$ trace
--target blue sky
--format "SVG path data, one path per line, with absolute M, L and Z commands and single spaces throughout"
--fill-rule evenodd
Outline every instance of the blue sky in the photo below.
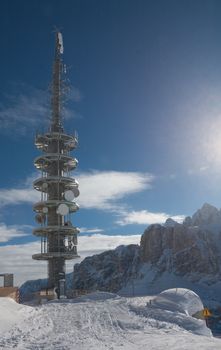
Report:
M 39 154 L 34 145 L 35 131 L 47 130 L 50 98 L 49 91 L 54 45 L 54 25 L 62 30 L 64 39 L 64 60 L 68 69 L 67 75 L 72 87 L 66 113 L 65 128 L 71 132 L 77 129 L 81 145 L 75 154 L 79 161 L 79 166 L 73 175 L 79 181 L 81 194 L 79 198 L 80 211 L 73 216 L 73 222 L 80 227 L 83 235 L 94 235 L 97 239 L 92 248 L 98 249 L 105 234 L 113 238 L 111 247 L 120 241 L 115 237 L 123 237 L 128 244 L 128 236 L 140 235 L 148 225 L 154 222 L 162 222 L 171 215 L 180 220 L 186 215 L 191 215 L 206 201 L 220 208 L 221 188 L 220 183 L 221 171 L 221 1 L 123 0 L 55 0 L 9 1 L 3 0 L 0 5 L 1 62 L 0 69 L 0 158 L 1 162 L 0 181 L 0 249 L 3 254 L 13 246 L 19 260 L 25 247 L 36 247 L 36 238 L 32 236 L 32 227 L 36 226 L 32 205 L 40 196 L 32 190 L 32 182 L 38 175 L 33 166 L 33 159 Z M 10 258 L 1 268 L 10 270 Z

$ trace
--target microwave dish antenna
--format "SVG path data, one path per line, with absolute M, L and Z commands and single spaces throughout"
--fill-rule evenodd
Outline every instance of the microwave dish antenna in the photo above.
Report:
M 63 216 L 67 215 L 69 212 L 69 207 L 65 204 L 60 204 L 57 209 L 57 213 Z
M 73 190 L 74 196 L 75 198 L 79 196 L 80 192 L 78 188 L 76 187 L 74 187 Z
M 48 208 L 47 207 L 43 207 L 42 210 L 43 213 L 46 214 L 48 213 Z
M 45 181 L 42 185 L 42 189 L 45 190 L 47 190 L 48 186 L 48 185 Z
M 70 202 L 74 200 L 75 196 L 73 191 L 71 190 L 67 190 L 66 192 L 65 190 L 64 197 L 67 201 L 71 201 Z

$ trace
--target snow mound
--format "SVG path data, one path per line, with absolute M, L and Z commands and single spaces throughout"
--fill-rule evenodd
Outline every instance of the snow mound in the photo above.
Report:
M 199 335 L 206 337 L 211 337 L 212 335 L 211 331 L 207 328 L 205 320 L 199 319 L 191 316 L 203 309 L 203 305 L 198 295 L 189 289 L 178 288 L 176 289 L 170 289 L 162 292 L 157 296 L 153 299 L 149 300 L 145 297 L 132 299 L 132 302 L 130 302 L 131 311 L 132 311 L 149 319 L 155 320 L 156 326 L 161 325 L 160 327 L 164 327 L 168 329 L 173 329 L 191 332 L 192 334 Z M 145 306 L 141 304 L 145 302 L 146 300 Z
M 15 324 L 19 322 L 23 317 L 23 311 L 29 309 L 31 309 L 27 306 L 26 306 L 16 303 L 13 299 L 4 297 L 0 297 L 0 334 L 6 331 Z
M 156 307 L 159 308 L 171 311 L 177 311 L 185 314 L 191 316 L 204 309 L 203 303 L 202 302 L 199 296 L 194 292 L 188 289 L 182 288 L 172 288 L 174 289 L 169 289 L 162 292 L 158 295 L 152 300 L 151 301 L 151 305 Z

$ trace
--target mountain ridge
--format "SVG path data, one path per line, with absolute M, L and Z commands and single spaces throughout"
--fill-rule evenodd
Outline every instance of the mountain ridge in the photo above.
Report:
M 190 217 L 186 217 L 182 224 L 176 222 L 172 219 L 168 219 L 164 224 L 154 224 L 149 226 L 141 236 L 140 245 L 136 245 L 120 246 L 114 249 L 92 256 L 86 258 L 80 263 L 74 265 L 74 274 L 67 274 L 67 289 L 72 289 L 92 291 L 98 290 L 118 293 L 124 295 L 149 295 L 157 293 L 165 289 L 180 287 L 193 289 L 204 300 L 221 302 L 221 211 L 206 202 L 199 210 Z M 28 291 L 41 289 L 41 286 L 45 286 L 45 280 L 39 280 L 37 284 L 36 281 L 28 281 L 20 287 L 21 295 L 26 296 Z
M 111 251 L 107 251 L 99 255 L 89 257 L 74 267 L 73 283 L 75 289 L 99 290 L 137 295 L 157 293 L 166 288 L 183 287 L 190 287 L 198 293 L 205 299 L 221 301 L 221 285 L 219 282 L 221 278 L 221 211 L 206 202 L 192 217 L 187 217 L 182 224 L 178 223 L 171 219 L 167 219 L 164 225 L 158 224 L 152 224 L 145 230 L 141 237 L 140 245 L 135 247 L 131 246 L 121 247 L 118 264 L 114 264 L 110 257 L 115 255 L 116 249 Z M 130 259 L 127 259 L 127 248 L 131 251 Z M 214 294 L 210 291 L 212 284 L 214 287 Z M 118 284 L 113 282 L 118 280 Z

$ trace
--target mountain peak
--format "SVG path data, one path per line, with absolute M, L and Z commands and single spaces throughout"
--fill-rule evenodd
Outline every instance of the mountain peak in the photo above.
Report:
M 164 226 L 167 227 L 175 227 L 173 226 L 178 225 L 178 223 L 174 220 L 172 218 L 168 218 L 165 223 Z
M 213 210 L 218 211 L 218 209 L 214 206 L 206 202 L 205 202 L 202 207 L 202 208 L 198 210 Z
M 221 223 L 221 212 L 214 206 L 208 203 L 204 203 L 202 207 L 194 213 L 192 217 L 191 224 L 194 226 L 200 226 L 205 225 L 216 224 Z

